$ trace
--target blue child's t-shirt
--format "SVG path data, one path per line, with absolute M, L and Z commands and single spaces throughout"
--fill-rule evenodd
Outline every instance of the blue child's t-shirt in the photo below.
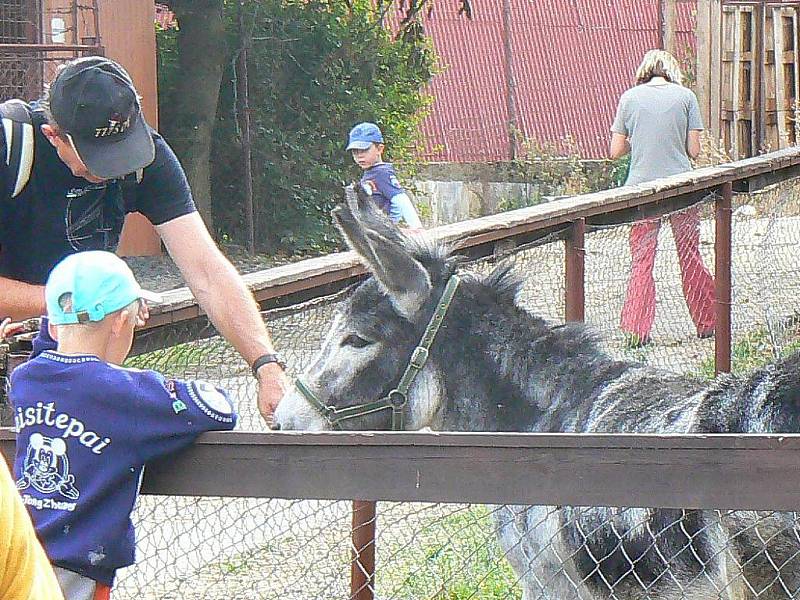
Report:
M 399 221 L 400 217 L 398 213 L 396 220 L 391 213 L 392 199 L 399 194 L 405 193 L 396 175 L 395 169 L 391 163 L 377 163 L 363 172 L 361 182 L 362 186 L 369 186 L 372 193 L 372 199 L 378 206 L 384 212 L 393 216 L 393 221 Z
M 116 570 L 134 563 L 135 538 L 131 517 L 145 463 L 190 445 L 202 431 L 232 429 L 237 421 L 235 411 L 225 392 L 206 382 L 171 379 L 153 371 L 117 367 L 90 355 L 65 355 L 46 347 L 55 345 L 41 334 L 37 346 L 39 354 L 13 371 L 9 395 L 14 409 L 17 442 L 14 469 L 17 486 L 31 514 L 37 532 L 53 564 L 111 586 Z

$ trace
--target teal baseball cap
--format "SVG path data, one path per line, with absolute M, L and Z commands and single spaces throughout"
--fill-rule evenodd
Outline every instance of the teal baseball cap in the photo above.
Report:
M 349 134 L 349 142 L 346 150 L 358 149 L 363 150 L 368 149 L 374 143 L 383 143 L 384 141 L 381 131 L 376 124 L 368 122 L 363 122 L 353 127 Z
M 55 325 L 75 324 L 101 321 L 108 315 L 125 307 L 139 298 L 153 302 L 161 302 L 161 297 L 157 294 L 142 289 L 127 264 L 113 253 L 102 251 L 86 251 L 70 255 L 57 264 L 51 272 L 45 285 L 45 296 L 49 321 Z M 62 300 L 66 294 L 71 294 L 71 302 L 66 303 Z

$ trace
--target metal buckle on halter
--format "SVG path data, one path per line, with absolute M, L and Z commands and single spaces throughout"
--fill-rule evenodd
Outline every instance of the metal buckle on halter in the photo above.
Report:
M 392 431 L 400 431 L 404 429 L 404 414 L 403 409 L 406 404 L 408 399 L 406 394 L 397 389 L 393 389 L 389 393 L 387 397 L 388 402 L 392 410 Z
M 398 410 L 403 408 L 406 404 L 408 400 L 406 394 L 402 392 L 397 389 L 392 389 L 386 397 L 389 405 L 394 410 Z
M 429 355 L 428 349 L 421 346 L 417 346 L 413 352 L 409 362 L 414 368 L 420 369 L 424 366 L 428 359 Z

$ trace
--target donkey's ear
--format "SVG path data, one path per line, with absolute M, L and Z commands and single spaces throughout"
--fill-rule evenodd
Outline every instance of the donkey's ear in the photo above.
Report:
M 367 195 L 368 202 L 361 207 L 353 187 L 348 186 L 345 197 L 346 203 L 334 209 L 333 215 L 351 249 L 359 255 L 377 280 L 387 292 L 396 310 L 406 318 L 411 318 L 427 298 L 432 287 L 429 275 L 421 263 L 415 259 L 405 245 L 405 237 L 392 226 L 383 223 L 380 215 L 376 215 Z
M 430 276 L 422 264 L 415 259 L 404 244 L 385 237 L 379 232 L 367 229 L 365 233 L 374 255 L 377 259 L 377 263 L 369 265 L 371 272 L 386 290 L 395 309 L 403 316 L 410 320 L 429 297 L 432 287 Z
M 355 189 L 356 183 L 345 187 L 345 202 L 333 209 L 332 214 L 349 247 L 360 256 L 368 266 L 378 261 L 366 237 L 363 226 L 356 215 L 360 212 L 358 206 Z
M 364 229 L 368 229 L 376 232 L 388 239 L 401 244 L 405 243 L 406 238 L 399 229 L 377 205 L 364 185 L 357 182 L 346 188 L 345 200 L 350 209 Z

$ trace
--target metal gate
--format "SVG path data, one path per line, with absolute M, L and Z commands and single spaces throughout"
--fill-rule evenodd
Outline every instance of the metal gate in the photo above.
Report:
M 79 56 L 103 54 L 100 35 L 97 0 L 4 0 L 0 5 L 0 100 L 11 98 L 35 99 L 41 95 L 45 83 L 50 80 L 59 63 Z

